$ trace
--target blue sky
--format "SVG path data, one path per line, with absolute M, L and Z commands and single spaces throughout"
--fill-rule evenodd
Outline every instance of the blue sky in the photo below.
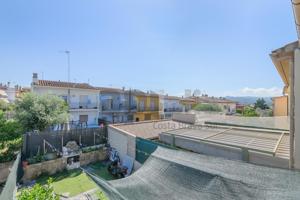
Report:
M 0 5 L 0 82 L 8 82 L 29 86 L 31 81 L 32 72 L 36 72 L 45 79 L 54 80 L 67 80 L 66 56 L 61 51 L 67 49 L 71 51 L 71 80 L 78 82 L 89 82 L 93 85 L 99 86 L 128 87 L 154 91 L 163 90 L 167 93 L 180 96 L 186 88 L 199 89 L 211 95 L 219 96 L 230 95 L 277 95 L 280 91 L 283 84 L 269 56 L 271 51 L 297 39 L 290 0 L 254 0 L 250 1 L 232 0 L 221 1 L 201 0 L 86 0 L 28 0 L 24 1 L 10 0 L 1 0 Z

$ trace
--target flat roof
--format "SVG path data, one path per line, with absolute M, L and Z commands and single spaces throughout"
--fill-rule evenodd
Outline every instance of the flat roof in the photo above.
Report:
M 171 120 L 156 120 L 154 121 L 146 121 L 130 123 L 120 124 L 116 124 L 112 125 L 112 126 L 127 132 L 138 137 L 140 137 L 146 139 L 157 139 L 160 133 L 176 129 L 182 128 L 186 126 L 188 126 L 188 124 L 183 123 Z
M 227 125 L 245 127 L 255 128 L 268 129 L 281 130 L 285 131 L 289 131 L 290 127 L 288 126 L 290 125 L 289 118 L 288 116 L 276 117 L 252 117 L 234 116 L 230 116 L 222 114 L 215 113 L 201 112 L 193 111 L 193 114 L 196 114 L 196 124 L 204 124 L 206 123 L 222 125 Z
M 260 129 L 250 129 L 238 127 L 206 126 L 194 126 L 191 128 L 184 128 L 175 130 L 165 131 L 164 134 L 171 134 L 177 136 L 184 137 L 190 139 L 208 142 L 221 145 L 240 148 L 244 148 L 250 150 L 269 154 L 278 157 L 282 158 L 289 159 L 289 133 L 284 131 L 258 130 Z

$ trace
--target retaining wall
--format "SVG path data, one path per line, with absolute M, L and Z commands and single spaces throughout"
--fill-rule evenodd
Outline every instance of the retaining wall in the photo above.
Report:
M 37 178 L 41 175 L 43 174 L 47 174 L 52 175 L 58 172 L 60 172 L 66 169 L 67 165 L 67 158 L 62 157 L 54 160 L 46 161 L 40 163 L 28 165 L 25 169 L 24 167 L 24 172 L 23 181 L 29 181 Z M 82 153 L 80 156 L 80 165 L 82 166 L 99 161 L 105 160 L 107 157 L 106 149 L 105 148 L 100 150 L 86 153 Z

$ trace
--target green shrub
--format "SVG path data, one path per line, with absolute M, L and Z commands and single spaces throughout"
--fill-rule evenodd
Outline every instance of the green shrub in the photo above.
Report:
M 221 107 L 215 104 L 198 104 L 192 108 L 197 111 L 205 111 L 218 112 L 222 112 L 222 111 Z
M 52 184 L 52 178 L 48 179 L 48 180 L 46 185 L 35 184 L 34 187 L 25 189 L 23 189 L 18 197 L 18 200 L 59 200 L 59 196 L 58 195 L 54 193 L 54 190 Z
M 1 141 L 0 144 L 0 163 L 4 162 L 8 162 L 14 160 L 16 156 L 18 151 L 21 149 L 22 145 L 22 138 L 20 137 L 18 138 L 13 140 L 5 141 Z
M 257 114 L 255 109 L 251 107 L 245 107 L 244 111 L 243 116 L 248 117 L 256 117 L 259 115 Z

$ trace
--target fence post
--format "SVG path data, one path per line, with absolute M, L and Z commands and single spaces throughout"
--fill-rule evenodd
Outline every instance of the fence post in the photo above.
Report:
M 43 154 L 47 153 L 45 151 L 45 139 L 43 139 Z
M 61 152 L 63 152 L 63 134 L 62 132 L 61 139 Z
M 23 134 L 23 139 L 22 152 L 26 159 L 27 157 L 27 152 L 28 138 L 28 133 L 24 133 L 26 134 Z
M 96 143 L 95 138 L 95 131 L 93 131 L 94 137 L 94 147 Z

